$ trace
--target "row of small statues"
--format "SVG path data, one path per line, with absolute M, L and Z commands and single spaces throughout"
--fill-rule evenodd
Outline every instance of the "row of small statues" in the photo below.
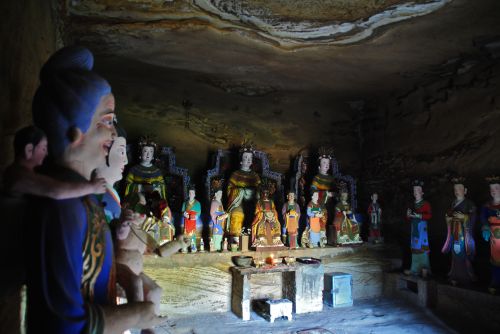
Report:
M 229 237 L 229 243 L 239 243 L 240 236 L 245 229 L 245 206 L 255 206 L 250 208 L 254 213 L 254 218 L 251 224 L 251 247 L 258 250 L 269 248 L 275 249 L 284 247 L 283 239 L 288 240 L 288 245 L 292 248 L 299 247 L 298 235 L 301 210 L 295 199 L 295 191 L 290 191 L 287 195 L 287 200 L 282 209 L 283 224 L 279 222 L 277 210 L 272 199 L 273 185 L 266 179 L 261 180 L 260 176 L 251 169 L 254 152 L 252 146 L 244 144 L 240 151 L 240 168 L 231 174 L 227 187 L 227 212 L 222 202 L 223 192 L 223 180 L 212 181 L 212 200 L 210 208 L 210 234 L 216 250 L 221 250 L 223 235 Z M 156 144 L 145 137 L 139 144 L 140 150 L 140 163 L 131 168 L 126 178 L 125 196 L 133 192 L 149 194 L 154 193 L 156 198 L 163 202 L 162 207 L 167 208 L 160 215 L 156 215 L 159 224 L 146 223 L 146 229 L 157 237 L 163 238 L 159 242 L 170 241 L 175 233 L 172 215 L 166 204 L 166 189 L 161 170 L 153 164 Z M 310 186 L 311 200 L 305 208 L 307 216 L 307 227 L 300 244 L 311 247 L 323 247 L 327 244 L 326 228 L 328 224 L 328 215 L 327 204 L 333 193 L 335 182 L 334 176 L 328 174 L 332 157 L 328 151 L 320 152 L 318 172 Z M 362 243 L 359 234 L 359 223 L 351 209 L 347 184 L 341 183 L 339 187 L 340 198 L 335 207 L 334 224 L 337 244 L 341 245 Z M 203 227 L 201 219 L 201 204 L 196 198 L 196 190 L 192 185 L 189 189 L 188 198 L 182 205 L 183 222 L 182 227 L 183 233 L 193 239 L 190 249 L 194 252 L 200 246 Z M 381 211 L 374 194 L 370 214 L 372 230 L 376 239 L 380 239 L 380 217 Z
M 470 200 L 466 198 L 467 190 L 464 177 L 457 177 L 452 179 L 455 198 L 445 216 L 447 228 L 447 236 L 441 251 L 443 253 L 451 253 L 451 266 L 448 277 L 452 284 L 468 285 L 478 280 L 473 269 L 472 262 L 476 253 L 476 249 L 473 232 L 477 216 L 477 210 L 475 204 Z M 423 198 L 423 189 L 424 183 L 417 179 L 413 184 L 413 195 L 415 199 L 413 207 L 407 209 L 406 219 L 411 225 L 411 266 L 409 270 L 405 270 L 405 274 L 426 276 L 431 273 L 429 257 L 428 221 L 432 216 L 431 204 Z M 491 259 L 491 281 L 489 287 L 490 292 L 494 294 L 500 287 L 500 177 L 493 176 L 486 179 L 489 184 L 491 200 L 481 208 L 480 215 L 482 236 L 485 241 L 490 243 Z

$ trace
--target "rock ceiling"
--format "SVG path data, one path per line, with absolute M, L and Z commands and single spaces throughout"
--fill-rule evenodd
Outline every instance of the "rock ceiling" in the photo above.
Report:
M 243 137 L 253 137 L 259 146 L 273 153 L 278 169 L 287 169 L 288 157 L 306 144 L 334 141 L 336 146 L 345 146 L 346 151 L 357 151 L 356 136 L 361 111 L 367 103 L 380 103 L 390 96 L 403 93 L 427 78 L 435 67 L 461 55 L 478 52 L 476 40 L 500 35 L 500 2 L 496 0 L 469 1 L 465 0 L 405 1 L 391 0 L 231 0 L 72 0 L 63 8 L 65 40 L 89 46 L 97 54 L 96 65 L 99 71 L 112 82 L 128 130 L 135 135 L 149 127 L 163 139 L 187 154 L 196 153 L 184 147 L 203 147 L 208 151 L 237 142 Z M 195 138 L 189 142 L 183 141 L 187 128 Z M 193 106 L 188 110 L 181 103 L 187 100 Z M 158 127 L 168 127 L 168 135 Z

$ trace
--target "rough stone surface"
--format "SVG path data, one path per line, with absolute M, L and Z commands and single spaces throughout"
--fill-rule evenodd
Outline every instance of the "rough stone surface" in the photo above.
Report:
M 147 256 L 144 264 L 145 272 L 154 279 L 164 289 L 161 307 L 161 311 L 166 314 L 188 314 L 201 311 L 209 313 L 227 312 L 231 310 L 231 292 L 232 280 L 230 270 L 231 264 L 231 257 L 240 253 L 198 253 L 196 254 L 175 254 L 169 258 L 162 258 Z M 382 274 L 383 270 L 392 268 L 389 258 L 397 255 L 397 249 L 387 246 L 376 246 L 366 245 L 358 248 L 337 248 L 309 249 L 277 252 L 274 257 L 284 256 L 307 257 L 321 258 L 324 272 L 342 271 L 353 275 L 353 299 L 357 300 L 381 296 L 383 289 Z M 251 290 L 242 293 L 250 293 L 252 299 L 267 298 L 277 299 L 290 297 L 290 285 L 307 287 L 299 282 L 296 284 L 283 282 L 282 273 L 267 273 L 251 275 Z M 312 298 L 310 307 L 318 308 L 322 301 Z M 322 282 L 308 282 L 316 287 L 323 286 Z M 248 252 L 243 255 L 260 256 L 255 252 Z M 311 291 L 305 289 L 304 298 L 311 295 Z M 261 254 L 263 258 L 270 254 Z M 320 297 L 323 291 L 319 291 Z

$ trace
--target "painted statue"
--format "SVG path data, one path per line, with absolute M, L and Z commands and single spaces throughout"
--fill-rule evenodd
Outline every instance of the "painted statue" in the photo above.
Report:
M 184 202 L 182 206 L 182 210 L 184 218 L 183 229 L 185 235 L 191 239 L 191 244 L 190 248 L 192 253 L 197 252 L 197 246 L 199 245 L 199 241 L 202 236 L 203 225 L 200 218 L 201 212 L 201 206 L 200 202 L 195 199 L 196 195 L 195 187 L 191 185 L 188 192 L 188 199 Z
M 214 188 L 214 194 L 213 198 L 211 202 L 210 212 L 211 220 L 210 226 L 211 236 L 211 241 L 213 244 L 214 250 L 218 251 L 222 251 L 222 244 L 226 226 L 227 213 L 224 210 L 222 203 L 222 187 L 221 186 Z
M 35 126 L 27 126 L 16 132 L 14 139 L 14 150 L 15 158 L 13 163 L 6 168 L 3 177 L 5 191 L 11 195 L 22 194 L 27 194 L 52 198 L 53 199 L 66 199 L 79 197 L 92 194 L 103 194 L 106 190 L 106 180 L 101 177 L 94 178 L 89 181 L 71 182 L 62 181 L 40 173 L 36 173 L 36 169 L 41 166 L 47 155 L 48 151 L 48 146 L 47 137 L 44 131 Z
M 166 199 L 166 188 L 162 172 L 158 167 L 153 164 L 157 148 L 157 144 L 147 137 L 142 137 L 139 143 L 140 153 L 140 158 L 141 162 L 138 164 L 133 166 L 129 171 L 126 178 L 126 183 L 125 196 L 132 192 L 140 192 L 147 195 L 155 190 L 160 194 L 161 198 Z
M 491 198 L 493 199 L 482 207 L 481 212 L 482 234 L 485 241 L 489 241 L 490 243 L 491 283 L 490 281 L 489 291 L 494 295 L 500 287 L 500 177 L 494 176 L 487 178 L 489 185 Z
M 163 245 L 163 244 L 173 240 L 175 233 L 175 228 L 172 219 L 172 213 L 168 205 L 167 200 L 162 198 L 158 191 L 154 190 L 152 193 L 145 194 L 146 202 L 146 208 L 147 216 L 141 228 L 148 233 L 158 244 Z
M 110 223 L 114 220 L 119 220 L 121 213 L 121 201 L 118 193 L 113 186 L 114 184 L 122 179 L 124 168 L 128 162 L 126 151 L 126 140 L 124 136 L 120 136 L 115 138 L 110 147 L 108 157 L 107 155 L 105 165 L 100 167 L 96 171 L 97 175 L 104 177 L 107 183 L 106 193 L 101 196 L 98 196 L 103 206 L 107 222 Z
M 270 190 L 265 184 L 261 190 L 261 196 L 256 205 L 254 221 L 252 223 L 252 246 L 258 250 L 259 248 L 272 247 L 284 247 L 284 246 L 281 240 L 281 227 L 278 219 L 278 215 L 273 201 L 270 198 Z
M 451 268 L 448 274 L 448 278 L 453 285 L 460 284 L 465 285 L 477 280 L 473 270 L 472 263 L 475 253 L 475 244 L 473 235 L 476 218 L 476 207 L 473 202 L 466 198 L 467 190 L 464 184 L 465 178 L 452 178 L 454 190 L 455 199 L 452 203 L 450 209 L 446 212 L 445 217 L 447 228 L 447 237 L 444 245 L 442 249 L 442 253 L 447 253 L 451 251 L 452 257 Z
M 298 204 L 295 200 L 295 193 L 292 191 L 290 191 L 287 196 L 287 202 L 283 205 L 282 210 L 282 214 L 284 221 L 282 234 L 287 235 L 288 243 L 290 249 L 299 248 L 298 240 L 299 222 L 301 213 L 300 208 Z
M 319 164 L 318 169 L 318 173 L 313 179 L 311 186 L 311 195 L 314 191 L 318 191 L 319 201 L 320 203 L 326 206 L 328 201 L 333 195 L 335 180 L 333 176 L 328 174 L 330 167 L 332 157 L 333 158 L 331 150 L 322 147 L 319 151 L 319 155 L 318 160 Z
M 160 307 L 160 301 L 163 290 L 156 282 L 143 272 L 143 254 L 147 251 L 155 253 L 160 256 L 165 257 L 169 256 L 178 251 L 188 241 L 181 235 L 179 240 L 170 242 L 166 245 L 160 246 L 142 227 L 146 218 L 145 212 L 147 211 L 146 201 L 143 193 L 130 193 L 125 199 L 123 207 L 124 213 L 122 220 L 116 229 L 116 271 L 117 281 L 125 291 L 128 302 L 149 302 L 154 303 L 155 313 L 159 315 Z M 142 333 L 153 333 L 152 329 L 142 330 Z
M 308 221 L 306 229 L 303 234 L 302 243 L 303 248 L 307 245 L 311 248 L 318 247 L 318 244 L 321 248 L 326 246 L 326 210 L 324 204 L 320 203 L 319 198 L 319 191 L 313 191 L 311 196 L 311 200 L 308 204 L 306 214 L 307 212 Z
M 61 201 L 44 198 L 32 198 L 29 204 L 30 210 L 26 212 L 26 233 L 25 252 L 32 255 L 26 258 L 28 294 L 27 299 L 27 326 L 29 331 L 45 333 L 122 332 L 130 328 L 150 328 L 165 321 L 155 314 L 153 305 L 149 303 L 140 303 L 115 306 L 114 255 L 112 238 L 102 207 L 94 194 Z M 40 75 L 40 84 L 33 100 L 33 122 L 47 134 L 49 155 L 54 163 L 46 170 L 50 176 L 64 182 L 88 182 L 94 170 L 104 165 L 106 156 L 116 134 L 114 126 L 115 117 L 114 112 L 115 101 L 108 83 L 93 71 L 93 55 L 85 48 L 73 46 L 64 48 L 52 55 L 42 68 Z
M 240 151 L 241 156 L 240 169 L 232 173 L 229 180 L 227 190 L 228 208 L 227 231 L 233 240 L 229 243 L 239 242 L 239 237 L 241 234 L 245 219 L 245 212 L 251 212 L 256 208 L 254 207 L 245 210 L 245 207 L 252 206 L 254 205 L 254 201 L 255 191 L 259 186 L 261 182 L 259 175 L 250 169 L 252 164 L 253 154 L 253 147 L 244 144 Z
M 431 274 L 429 258 L 430 248 L 429 249 L 428 229 L 427 225 L 432 216 L 431 204 L 423 199 L 424 194 L 423 189 L 424 184 L 423 181 L 417 180 L 413 182 L 413 195 L 415 199 L 413 206 L 407 209 L 406 216 L 406 221 L 410 223 L 411 227 L 411 266 L 410 270 L 404 270 L 405 274 L 419 275 L 426 276 L 426 273 Z
M 175 236 L 175 228 L 172 217 L 172 213 L 170 208 L 166 199 L 162 199 L 159 203 L 158 207 L 160 219 L 160 223 L 159 227 L 160 229 L 159 244 L 162 245 L 173 240 Z
M 382 218 L 382 210 L 380 205 L 378 202 L 378 194 L 374 192 L 371 196 L 371 203 L 369 204 L 367 212 L 370 220 L 369 231 L 369 241 L 371 242 L 378 243 L 383 241 L 381 234 L 382 221 L 381 216 Z
M 340 198 L 339 202 L 335 205 L 335 216 L 334 221 L 336 236 L 336 241 L 337 245 L 357 244 L 362 243 L 360 236 L 360 222 L 358 222 L 349 202 L 349 195 L 346 184 L 341 184 L 340 189 Z

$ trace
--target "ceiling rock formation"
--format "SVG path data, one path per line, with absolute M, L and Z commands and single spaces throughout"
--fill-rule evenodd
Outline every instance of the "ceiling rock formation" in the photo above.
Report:
M 330 145 L 334 147 L 342 168 L 347 173 L 360 176 L 368 156 L 388 161 L 379 151 L 390 145 L 412 146 L 396 137 L 404 134 L 398 122 L 414 126 L 425 132 L 433 121 L 434 104 L 448 94 L 446 89 L 435 91 L 425 87 L 443 84 L 432 75 L 438 66 L 464 54 L 478 54 L 477 41 L 500 35 L 500 4 L 497 0 L 466 1 L 377 1 L 373 0 L 333 1 L 195 0 L 189 1 L 117 0 L 73 0 L 63 12 L 66 43 L 78 43 L 89 47 L 96 55 L 96 69 L 110 81 L 116 94 L 119 118 L 132 140 L 145 132 L 153 132 L 161 143 L 176 147 L 179 164 L 190 169 L 192 175 L 201 175 L 207 167 L 208 155 L 216 149 L 238 145 L 244 139 L 252 139 L 258 148 L 271 154 L 271 166 L 278 171 L 288 171 L 290 158 L 306 146 Z M 459 144 L 448 138 L 440 143 L 444 152 Z M 466 71 L 473 63 L 460 61 L 459 71 Z M 405 156 L 415 160 L 420 153 L 411 151 Z M 393 142 L 385 140 L 380 131 L 389 135 Z M 403 18 L 407 20 L 380 26 Z M 467 114 L 459 108 L 453 112 Z M 401 152 L 395 149 L 394 155 L 399 157 Z M 433 138 L 432 130 L 426 138 Z
M 325 44 L 344 45 L 359 42 L 373 35 L 376 29 L 394 23 L 431 13 L 443 7 L 453 0 L 424 0 L 412 1 L 390 0 L 281 0 L 277 1 L 255 0 L 216 0 L 166 1 L 156 0 L 122 1 L 105 0 L 101 1 L 82 0 L 71 2 L 70 11 L 72 15 L 95 20 L 112 18 L 115 22 L 139 24 L 153 23 L 158 29 L 198 29 L 204 25 L 220 31 L 233 33 L 255 40 L 288 49 Z

